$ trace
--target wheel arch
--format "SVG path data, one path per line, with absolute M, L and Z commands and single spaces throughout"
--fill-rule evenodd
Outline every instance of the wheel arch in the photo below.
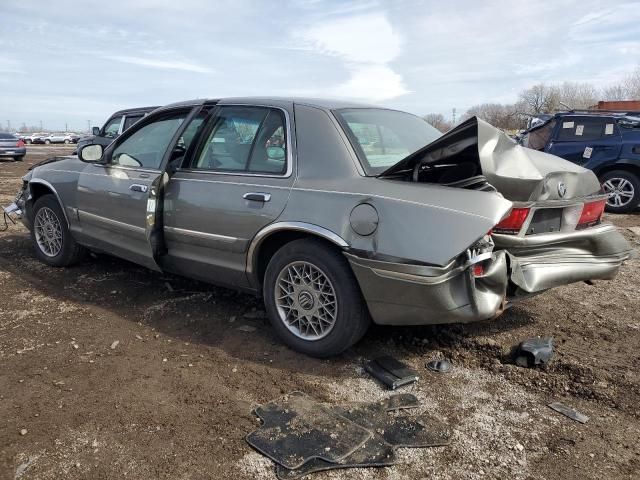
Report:
M 313 238 L 320 239 L 333 246 L 342 250 L 350 246 L 345 240 L 334 232 L 323 227 L 303 222 L 278 222 L 269 225 L 258 232 L 251 242 L 248 248 L 246 270 L 249 281 L 256 290 L 261 291 L 266 268 L 270 260 L 277 250 L 291 241 L 306 238 Z
M 621 170 L 629 172 L 639 177 L 640 177 L 640 163 L 636 160 L 620 160 L 614 163 L 608 164 L 602 167 L 597 171 L 597 175 L 599 179 L 605 174 L 609 172 L 617 170 Z
M 42 179 L 33 179 L 29 181 L 29 190 L 31 195 L 30 202 L 32 207 L 38 199 L 47 194 L 53 194 L 58 202 L 68 225 L 70 224 L 65 207 L 58 193 L 52 184 Z

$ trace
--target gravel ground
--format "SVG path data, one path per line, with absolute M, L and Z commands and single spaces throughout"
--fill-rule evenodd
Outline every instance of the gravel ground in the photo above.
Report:
M 19 224 L 0 234 L 0 288 L 3 293 L 0 311 L 0 479 L 140 479 L 275 478 L 272 463 L 248 447 L 243 437 L 257 426 L 251 407 L 297 389 L 330 403 L 379 399 L 390 395 L 361 370 L 364 359 L 388 352 L 419 370 L 420 382 L 404 389 L 421 399 L 422 408 L 449 424 L 453 431 L 452 445 L 433 449 L 399 449 L 402 463 L 394 467 L 337 471 L 310 476 L 319 479 L 459 479 L 494 478 L 525 479 L 640 479 L 640 376 L 637 366 L 640 360 L 640 259 L 628 262 L 614 281 L 562 287 L 523 302 L 495 320 L 469 325 L 404 328 L 373 327 L 358 346 L 337 358 L 322 361 L 303 357 L 280 345 L 265 319 L 260 301 L 251 296 L 155 272 L 106 256 L 96 256 L 71 269 L 52 269 L 34 260 L 26 230 Z M 556 345 L 554 361 L 544 368 L 524 369 L 509 363 L 510 348 L 529 336 L 554 336 Z M 0 205 L 10 203 L 28 166 L 64 149 L 60 147 L 30 147 L 24 163 L 0 162 Z M 545 406 L 552 401 L 562 401 L 591 417 L 585 425 L 569 420 Z M 638 250 L 640 239 L 626 228 L 640 225 L 640 214 L 609 216 Z M 425 370 L 424 362 L 435 356 L 448 356 L 456 366 L 450 375 L 440 375 Z

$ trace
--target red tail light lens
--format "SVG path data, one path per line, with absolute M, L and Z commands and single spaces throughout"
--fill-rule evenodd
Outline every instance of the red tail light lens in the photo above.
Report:
M 16 145 L 19 148 L 24 147 L 25 144 L 23 140 L 19 139 Z
M 582 213 L 578 222 L 576 229 L 582 229 L 587 228 L 591 226 L 597 225 L 601 220 L 606 204 L 606 199 L 602 199 L 594 202 L 585 203 L 583 207 Z
M 502 220 L 492 229 L 493 233 L 512 234 L 518 234 L 529 214 L 530 208 L 514 208 L 510 211 L 509 215 Z

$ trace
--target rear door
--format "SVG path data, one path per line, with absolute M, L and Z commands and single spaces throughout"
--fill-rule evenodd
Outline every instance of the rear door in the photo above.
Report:
M 164 232 L 167 255 L 163 257 L 163 268 L 204 280 L 236 286 L 247 286 L 245 270 L 247 250 L 251 240 L 259 230 L 275 220 L 285 208 L 294 178 L 292 127 L 288 110 L 267 106 L 225 105 L 218 107 L 203 129 L 198 145 L 188 157 L 186 164 L 173 175 L 165 191 L 164 214 Z
M 618 158 L 621 146 L 620 131 L 614 119 L 607 117 L 586 117 L 577 116 L 573 117 L 564 117 L 559 120 L 559 124 L 556 130 L 555 139 L 548 145 L 547 152 L 561 157 L 587 168 Z
M 83 240 L 92 246 L 153 269 L 158 269 L 155 258 L 161 245 L 156 222 L 156 210 L 159 205 L 158 199 L 166 181 L 165 166 L 176 156 L 184 155 L 184 148 L 175 148 L 186 127 L 196 113 L 191 107 L 165 111 L 147 119 L 113 142 L 105 151 L 104 157 L 106 164 L 88 164 L 79 177 L 77 195 L 78 216 Z

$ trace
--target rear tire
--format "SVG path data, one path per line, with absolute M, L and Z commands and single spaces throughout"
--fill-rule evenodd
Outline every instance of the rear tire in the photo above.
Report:
M 266 269 L 263 290 L 265 306 L 271 322 L 279 337 L 291 348 L 314 357 L 326 357 L 339 354 L 359 341 L 365 335 L 370 323 L 370 317 L 356 279 L 346 259 L 339 251 L 316 239 L 302 239 L 290 242 L 275 253 Z
M 72 265 L 82 260 L 86 250 L 73 239 L 61 207 L 53 194 L 47 194 L 36 200 L 33 209 L 33 222 L 31 230 L 31 238 L 37 258 L 48 265 L 56 267 L 63 267 Z
M 31 139 L 27 139 L 26 138 L 25 143 L 30 145 L 31 143 L 32 145 L 32 141 Z
M 605 173 L 600 178 L 604 191 L 610 195 L 607 200 L 606 211 L 613 213 L 627 213 L 636 209 L 640 203 L 640 179 L 634 174 L 625 170 L 614 170 Z
M 23 161 L 24 157 L 25 156 L 18 156 L 13 158 L 15 159 L 13 160 L 18 161 Z

